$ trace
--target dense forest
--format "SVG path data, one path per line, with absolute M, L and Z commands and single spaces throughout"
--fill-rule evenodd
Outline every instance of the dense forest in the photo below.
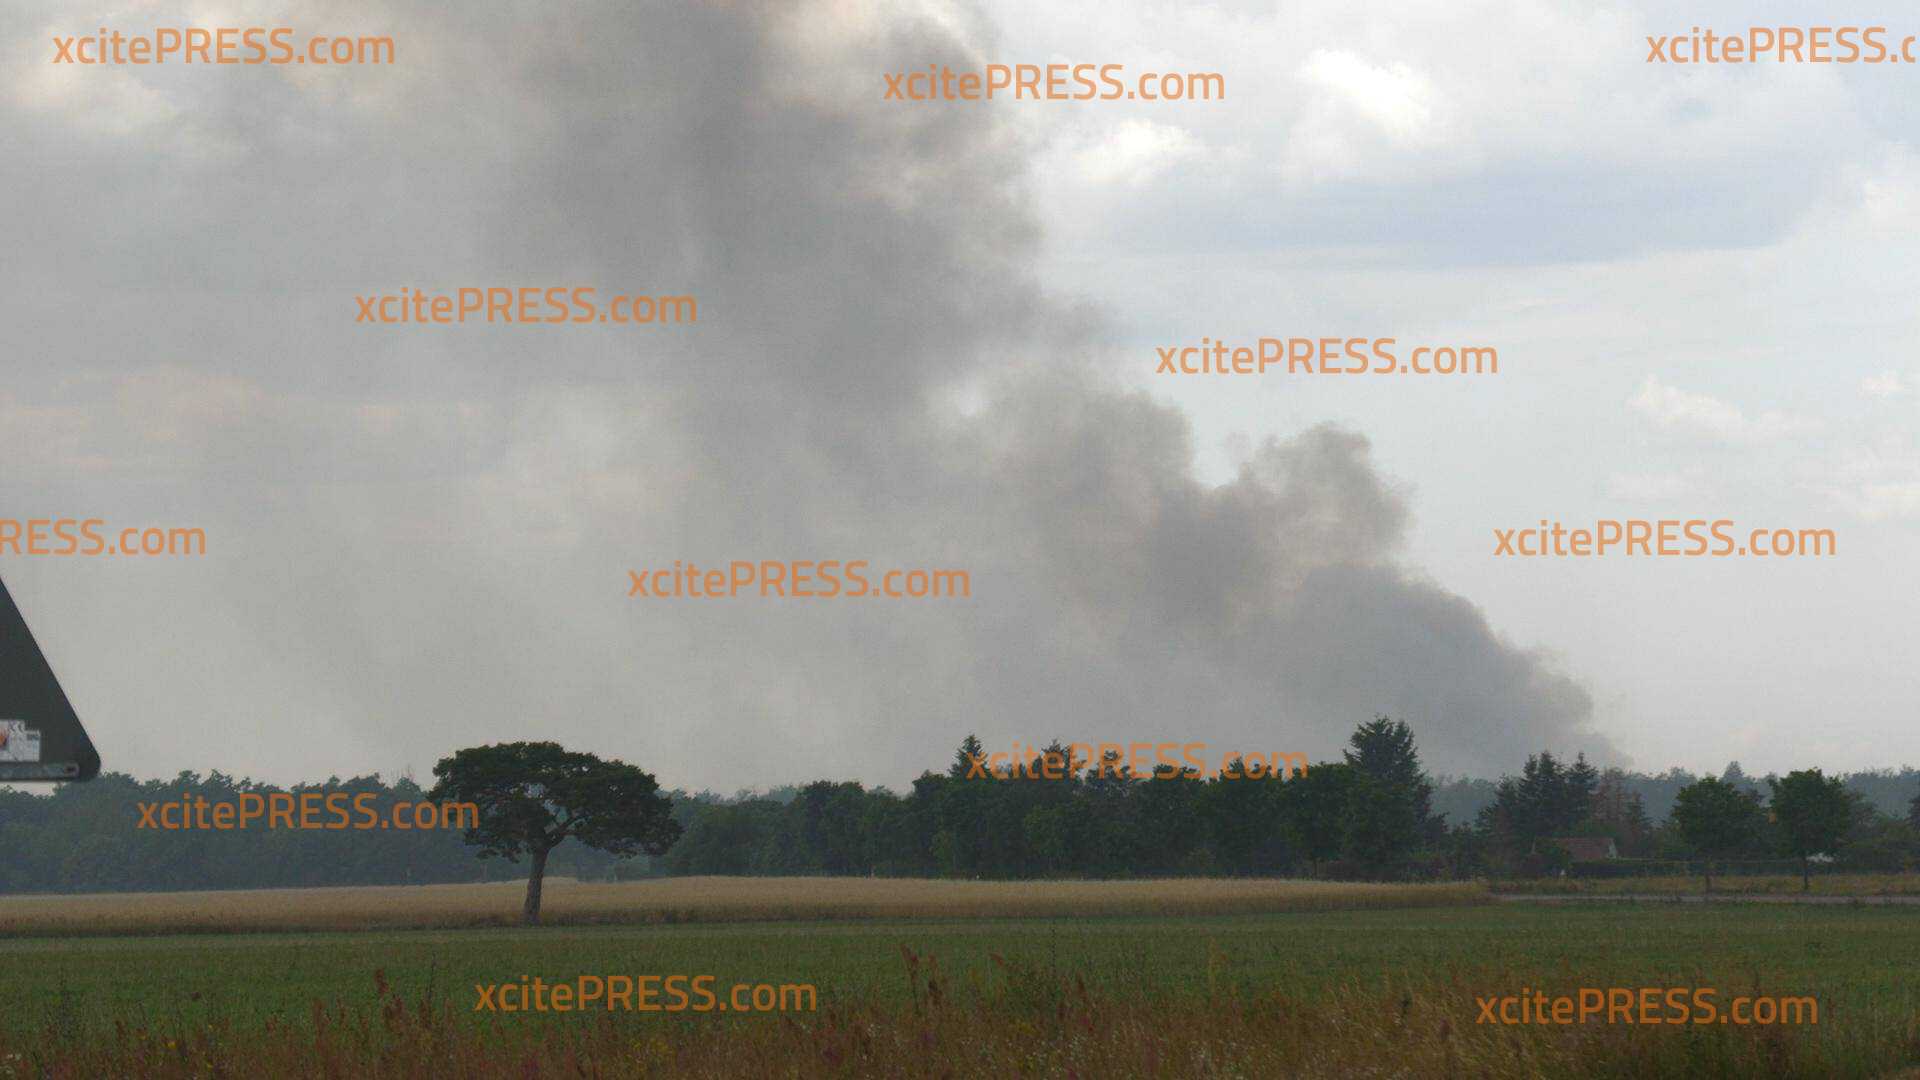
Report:
M 618 858 L 569 842 L 554 853 L 550 874 L 598 879 L 701 874 L 913 876 L 1003 878 L 1247 875 L 1385 879 L 1531 875 L 1569 869 L 1565 837 L 1606 837 L 1626 861 L 1601 869 L 1626 870 L 1642 860 L 1716 859 L 1731 869 L 1821 866 L 1877 870 L 1912 869 L 1920 854 L 1920 773 L 1910 768 L 1825 778 L 1813 770 L 1755 779 L 1731 764 L 1719 777 L 1600 770 L 1544 752 L 1530 757 L 1520 775 L 1491 780 L 1428 777 L 1408 726 L 1383 717 L 1357 727 L 1339 761 L 1321 762 L 1290 778 L 1203 779 L 1168 768 L 1136 776 L 1124 768 L 1068 767 L 1049 777 L 984 778 L 968 766 L 982 747 L 969 735 L 944 771 L 923 773 L 905 794 L 828 780 L 762 794 L 671 793 L 683 836 L 662 858 Z M 280 789 L 216 773 L 142 782 L 113 772 L 45 794 L 0 790 L 0 893 L 174 890 L 465 882 L 519 878 L 525 868 L 477 856 L 457 830 L 247 828 L 230 830 L 140 828 L 140 805 L 201 797 L 215 803 L 277 792 L 368 795 L 384 819 L 387 805 L 425 798 L 413 780 L 364 777 Z

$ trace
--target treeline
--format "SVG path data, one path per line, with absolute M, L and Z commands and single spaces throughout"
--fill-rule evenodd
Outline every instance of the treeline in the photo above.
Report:
M 945 774 L 924 773 L 904 797 L 852 783 L 819 782 L 800 788 L 790 800 L 758 799 L 683 805 L 683 837 L 660 861 L 671 874 L 837 874 L 990 878 L 1209 876 L 1315 874 L 1334 877 L 1390 876 L 1406 871 L 1412 855 L 1439 843 L 1445 828 L 1428 810 L 1428 785 L 1406 726 L 1382 719 L 1357 729 L 1342 762 L 1317 764 L 1290 779 L 1201 779 L 1167 769 L 1135 775 L 1119 761 L 1058 769 L 1057 780 L 1041 775 L 1000 779 L 969 775 L 983 748 L 972 735 L 962 742 Z M 1070 750 L 1057 743 L 1040 751 L 1068 764 Z
M 1818 769 L 1800 770 L 1754 782 L 1732 767 L 1721 777 L 1696 778 L 1674 792 L 1668 816 L 1656 825 L 1620 770 L 1596 771 L 1580 757 L 1569 765 L 1546 752 L 1529 758 L 1520 776 L 1503 778 L 1471 828 L 1454 829 L 1448 837 L 1456 870 L 1473 875 L 1532 877 L 1567 869 L 1583 840 L 1611 841 L 1624 859 L 1679 861 L 1695 860 L 1710 884 L 1716 862 L 1765 868 L 1766 859 L 1789 859 L 1805 877 L 1817 862 L 1840 869 L 1871 872 L 1912 870 L 1920 860 L 1920 793 L 1910 798 L 1904 818 L 1886 814 L 1838 777 L 1827 777 Z M 1632 866 L 1602 863 L 1585 867 L 1588 872 L 1634 872 Z
M 1647 809 L 1642 777 L 1537 753 L 1518 776 L 1479 782 L 1471 813 L 1458 820 L 1435 808 L 1436 785 L 1424 771 L 1408 725 L 1382 717 L 1358 727 L 1339 761 L 1320 762 L 1293 779 L 1201 779 L 1169 769 L 1138 775 L 1095 767 L 1066 771 L 1058 778 L 968 779 L 968 762 L 980 754 L 979 741 L 968 737 L 945 774 L 924 773 L 905 796 L 827 780 L 765 798 L 681 800 L 675 807 L 684 835 L 660 863 L 671 874 L 859 874 L 996 878 L 1289 875 L 1341 878 L 1451 878 L 1529 876 L 1559 872 L 1575 860 L 1566 839 L 1612 840 L 1619 856 L 1642 859 L 1787 861 L 1801 870 L 1825 855 L 1847 869 L 1909 870 L 1920 855 L 1920 776 L 1908 789 L 1904 817 L 1889 816 L 1844 782 L 1813 770 L 1753 781 L 1732 766 L 1723 778 L 1688 777 L 1678 770 L 1652 778 L 1668 811 L 1657 823 Z M 1779 820 L 1778 809 L 1793 811 L 1797 791 L 1819 828 Z M 1787 801 L 1765 794 L 1788 784 Z
M 1056 877 L 1265 876 L 1398 879 L 1530 876 L 1560 872 L 1575 860 L 1568 838 L 1611 841 L 1621 857 L 1649 860 L 1790 860 L 1803 870 L 1818 862 L 1860 870 L 1910 870 L 1920 856 L 1920 777 L 1909 770 L 1831 778 L 1812 770 L 1752 780 L 1733 766 L 1720 777 L 1702 778 L 1675 771 L 1650 777 L 1534 754 L 1520 774 L 1493 781 L 1435 781 L 1425 772 L 1408 725 L 1382 717 L 1357 727 L 1338 761 L 1323 761 L 1288 779 L 1204 779 L 1166 769 L 1134 775 L 1122 765 L 1069 767 L 1012 779 L 982 778 L 971 766 L 983 747 L 969 735 L 945 771 L 923 773 L 905 794 L 829 780 L 742 798 L 671 792 L 682 836 L 661 858 L 618 859 L 570 841 L 553 853 L 550 874 L 591 879 L 681 875 L 865 875 L 1017 879 Z M 328 829 L 165 830 L 139 827 L 139 805 L 195 797 L 236 804 L 242 794 L 372 794 L 383 821 L 392 803 L 423 801 L 425 792 L 409 779 L 353 778 L 282 789 L 214 773 L 143 782 L 116 773 L 40 795 L 0 790 L 0 893 L 177 890 L 519 880 L 526 867 L 477 857 L 458 830 Z M 1870 795 L 1860 789 L 1863 776 L 1882 785 Z
M 388 784 L 373 776 L 280 788 L 215 773 L 203 777 L 188 771 L 171 780 L 139 781 L 125 774 L 103 773 L 92 782 L 58 785 L 49 796 L 0 789 L 0 893 L 206 890 L 344 885 L 456 883 L 524 878 L 524 868 L 478 858 L 458 830 L 268 828 L 263 820 L 244 830 L 141 828 L 141 804 L 179 803 L 184 798 L 236 805 L 243 794 L 265 797 L 278 793 L 320 796 L 313 819 L 324 824 L 341 818 L 325 811 L 325 795 L 341 795 L 334 805 L 354 806 L 354 796 L 372 795 L 357 805 L 371 808 L 379 820 L 390 821 L 392 805 L 425 801 L 425 792 L 408 778 Z M 554 853 L 555 873 L 598 878 L 612 873 L 612 856 L 569 844 Z M 350 826 L 366 817 L 350 811 L 344 818 Z
M 1916 794 L 1920 794 L 1920 769 L 1907 767 L 1839 774 L 1844 786 L 1878 811 L 1892 817 L 1905 817 Z M 1712 774 L 1696 774 L 1678 767 L 1659 773 L 1609 770 L 1609 774 L 1624 791 L 1639 797 L 1646 812 L 1656 820 L 1664 819 L 1670 812 L 1680 790 Z M 1471 822 L 1495 798 L 1498 782 L 1488 779 L 1441 776 L 1434 781 L 1433 805 L 1436 812 L 1445 814 L 1451 822 Z M 1729 763 L 1717 778 L 1747 790 L 1765 794 L 1766 778 L 1751 778 L 1737 761 Z

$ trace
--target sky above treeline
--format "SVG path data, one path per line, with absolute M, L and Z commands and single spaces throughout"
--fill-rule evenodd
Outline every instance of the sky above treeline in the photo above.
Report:
M 1920 761 L 1920 612 L 1920 360 L 1916 360 L 1917 68 L 1647 63 L 1646 36 L 1794 20 L 1785 9 L 1709 3 L 1676 22 L 1655 6 L 1101 3 L 488 5 L 306 1 L 0 10 L 0 202 L 9 207 L 0 277 L 0 517 L 203 529 L 204 556 L 76 559 L 0 553 L 3 574 L 110 769 L 147 777 L 213 769 L 275 781 L 414 769 L 475 743 L 541 738 L 644 765 L 670 787 L 731 791 L 828 777 L 902 786 L 973 731 L 986 743 L 1169 741 L 1327 757 L 1375 713 L 1407 720 L 1434 772 L 1497 777 L 1538 749 L 1642 768 L 1857 769 Z M 395 39 L 392 65 L 55 65 L 52 37 L 167 25 L 262 26 Z M 1836 556 L 1781 558 L 1496 557 L 1496 529 L 1690 518 L 1834 532 Z M 1297 337 L 1498 348 L 1497 375 L 1418 377 L 1156 374 L 1159 349 Z M 523 286 L 698 298 L 694 324 L 399 325 L 356 321 L 359 296 Z M 1225 100 L 918 102 L 885 99 L 886 73 L 1077 62 L 1222 76 Z M 630 573 L 763 559 L 966 571 L 967 599 L 632 597 Z M 1878 25 L 1866 9 L 1821 14 L 1822 23 Z

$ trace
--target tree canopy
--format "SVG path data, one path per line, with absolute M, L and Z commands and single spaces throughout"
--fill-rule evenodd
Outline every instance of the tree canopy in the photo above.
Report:
M 1780 830 L 1781 841 L 1784 851 L 1802 860 L 1803 891 L 1810 891 L 1810 856 L 1835 851 L 1854 822 L 1856 801 L 1838 778 L 1826 778 L 1818 768 L 1792 772 L 1783 778 L 1769 778 L 1772 814 Z
M 994 878 L 1282 875 L 1336 878 L 1531 877 L 1562 870 L 1581 875 L 1671 873 L 1707 850 L 1684 834 L 1669 812 L 1698 777 L 1678 768 L 1655 774 L 1590 769 L 1582 759 L 1536 752 L 1517 775 L 1494 780 L 1432 779 L 1422 769 L 1410 726 L 1377 717 L 1354 730 L 1342 753 L 1289 777 L 1207 778 L 1170 768 L 1134 774 L 1125 767 L 1026 770 L 1016 779 L 982 778 L 971 767 L 984 745 L 969 736 L 956 752 L 931 751 L 930 768 L 901 793 L 843 780 L 822 780 L 760 794 L 662 793 L 648 780 L 632 787 L 669 806 L 636 822 L 611 813 L 574 822 L 536 875 L 508 861 L 546 844 L 568 818 L 547 797 L 573 799 L 568 787 L 617 790 L 592 779 L 594 766 L 556 767 L 537 798 L 526 785 L 546 768 L 524 759 L 503 771 L 486 830 L 447 828 L 342 832 L 260 827 L 229 831 L 163 831 L 138 827 L 142 804 L 259 797 L 282 789 L 216 773 L 142 782 L 116 773 L 42 793 L 0 791 L 0 892 L 88 892 L 458 882 L 567 875 L 598 880 L 671 874 L 852 875 Z M 1820 868 L 1811 853 L 1790 866 L 1782 851 L 1831 852 L 1840 868 L 1876 873 L 1920 867 L 1920 831 L 1907 821 L 1920 773 L 1908 768 L 1822 777 L 1829 789 L 1842 778 L 1860 816 L 1837 844 L 1789 846 L 1797 781 L 1770 785 L 1773 822 L 1743 814 L 1727 846 L 1713 848 L 1709 860 L 1745 860 L 1742 871 L 1809 874 Z M 297 798 L 367 799 L 380 815 L 428 795 L 410 781 L 363 777 L 294 786 Z M 1570 837 L 1612 837 L 1620 854 L 1645 865 L 1581 857 L 1551 841 Z M 477 785 L 499 770 L 475 767 L 462 775 Z M 685 833 L 667 848 L 668 821 Z M 593 847 L 608 834 L 631 841 Z
M 1759 794 L 1727 780 L 1704 778 L 1682 789 L 1677 795 L 1672 817 L 1677 828 L 1687 844 L 1704 857 L 1706 886 L 1711 891 L 1711 860 L 1716 856 L 1728 854 L 1749 842 L 1764 820 Z
M 464 749 L 436 764 L 434 773 L 438 780 L 428 797 L 475 804 L 479 811 L 478 825 L 467 831 L 467 841 L 480 849 L 481 857 L 503 857 L 516 863 L 522 854 L 532 859 L 523 918 L 529 925 L 538 923 L 543 879 L 550 852 L 569 838 L 616 855 L 663 855 L 680 835 L 682 827 L 671 817 L 672 801 L 660 795 L 653 775 L 619 761 L 605 761 L 589 753 L 568 751 L 553 742 L 516 742 Z

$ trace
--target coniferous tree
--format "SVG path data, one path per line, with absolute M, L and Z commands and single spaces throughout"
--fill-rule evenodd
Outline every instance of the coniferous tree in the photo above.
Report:
M 1601 775 L 1592 798 L 1589 819 L 1595 829 L 1614 840 L 1622 856 L 1639 857 L 1648 854 L 1655 826 L 1646 812 L 1641 796 L 1628 787 L 1625 774 L 1617 768 L 1610 768 Z
M 1564 774 L 1560 797 L 1557 801 L 1557 822 L 1560 828 L 1570 830 L 1588 818 L 1592 811 L 1593 799 L 1598 787 L 1599 773 L 1580 752 L 1575 762 Z
M 1420 762 L 1416 744 L 1408 724 L 1381 715 L 1369 722 L 1359 725 L 1349 740 L 1349 748 L 1343 752 L 1344 760 L 1393 795 L 1394 802 L 1405 807 L 1415 834 L 1413 842 L 1437 842 L 1445 827 L 1430 811 L 1433 787 Z
M 1739 762 L 1735 760 L 1728 763 L 1720 778 L 1722 782 L 1741 790 L 1756 795 L 1760 795 L 1759 785 L 1746 774 Z
M 974 763 L 982 759 L 984 751 L 981 741 L 974 734 L 968 733 L 956 751 L 954 761 L 947 774 L 953 779 L 958 780 L 966 779 L 974 769 Z

